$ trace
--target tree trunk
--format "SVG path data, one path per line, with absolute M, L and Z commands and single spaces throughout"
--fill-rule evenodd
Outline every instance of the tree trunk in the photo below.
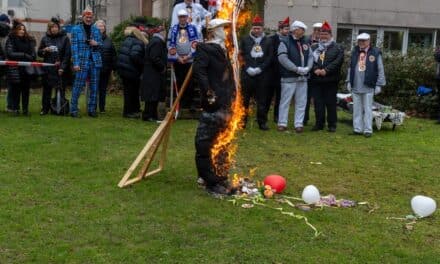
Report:
M 75 24 L 76 20 L 77 10 L 77 0 L 71 0 L 71 24 Z

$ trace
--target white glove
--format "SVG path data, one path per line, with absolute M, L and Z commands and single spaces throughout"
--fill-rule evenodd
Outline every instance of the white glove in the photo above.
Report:
M 349 83 L 348 81 L 346 87 L 349 93 L 350 92 L 351 92 L 352 89 L 350 81 Z
M 301 75 L 305 75 L 308 74 L 309 68 L 307 67 L 298 67 L 297 69 L 297 73 Z
M 262 72 L 261 68 L 257 67 L 258 68 L 254 68 L 254 71 L 255 75 L 259 75 L 261 72 L 262 74 Z
M 381 87 L 380 86 L 376 86 L 374 91 L 374 95 L 377 95 L 381 93 Z
M 253 76 L 255 76 L 255 69 L 251 67 L 248 67 L 246 71 L 248 74 L 248 75 Z

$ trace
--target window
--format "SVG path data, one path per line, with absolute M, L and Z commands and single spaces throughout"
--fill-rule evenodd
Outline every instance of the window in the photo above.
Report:
M 433 46 L 433 30 L 414 29 L 416 30 L 410 30 L 409 35 L 409 47 L 413 47 L 430 48 Z
M 403 45 L 404 32 L 402 31 L 386 31 L 385 29 L 383 39 L 383 50 L 386 51 L 402 51 Z
M 24 0 L 9 0 L 8 2 L 8 6 L 11 7 L 23 7 L 24 5 Z
M 346 50 L 350 50 L 352 46 L 352 34 L 353 30 L 350 28 L 339 28 L 338 26 L 337 33 L 337 42 L 344 46 L 345 51 Z

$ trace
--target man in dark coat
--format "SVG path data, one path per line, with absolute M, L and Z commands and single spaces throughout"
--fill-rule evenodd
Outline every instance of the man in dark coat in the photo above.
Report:
M 279 106 L 281 93 L 281 84 L 280 65 L 278 59 L 273 59 L 271 67 L 272 73 L 271 80 L 269 83 L 269 92 L 267 106 L 269 110 L 273 98 L 274 96 L 274 112 L 273 110 L 274 118 L 274 122 L 277 123 L 278 119 Z M 278 49 L 281 39 L 288 37 L 290 30 L 290 20 L 288 16 L 285 20 L 279 21 L 278 28 L 278 32 L 271 36 L 274 58 L 277 58 L 278 54 Z
M 123 117 L 128 118 L 139 118 L 140 106 L 139 96 L 140 82 L 140 76 L 142 75 L 144 62 L 143 60 L 145 52 L 145 46 L 149 42 L 140 30 L 141 25 L 132 24 L 125 29 L 124 33 L 126 37 L 121 46 L 119 52 L 117 64 L 117 70 L 122 80 L 124 93 Z
M 200 88 L 201 100 L 203 111 L 200 118 L 195 139 L 196 155 L 195 159 L 199 177 L 205 181 L 207 192 L 218 194 L 230 194 L 230 189 L 227 183 L 227 178 L 229 170 L 229 164 L 222 162 L 222 158 L 227 154 L 222 152 L 215 157 L 212 157 L 211 148 L 213 147 L 218 135 L 226 128 L 231 111 L 231 105 L 235 97 L 235 84 L 233 76 L 233 70 L 227 54 L 224 42 L 226 38 L 224 30 L 224 26 L 231 22 L 221 19 L 212 19 L 208 26 L 208 42 L 198 44 L 193 66 L 194 76 L 198 83 Z
M 143 75 L 141 86 L 141 94 L 146 106 L 142 114 L 142 119 L 145 121 L 158 121 L 158 102 L 165 99 L 166 76 L 167 62 L 167 54 L 168 52 L 165 41 L 166 35 L 165 27 L 160 26 L 152 29 L 150 33 L 152 36 L 151 40 L 147 46 L 145 52 Z
M 332 30 L 330 25 L 325 21 L 321 29 L 319 45 L 315 46 L 313 52 L 314 63 L 312 70 L 311 82 L 314 88 L 315 111 L 316 119 L 315 125 L 312 129 L 313 131 L 324 130 L 326 112 L 327 110 L 327 123 L 329 132 L 336 132 L 337 114 L 336 96 L 340 77 L 340 71 L 343 63 L 344 53 L 343 48 L 334 41 L 332 37 Z
M 257 14 L 252 23 L 252 28 L 250 34 L 241 41 L 241 54 L 244 59 L 244 63 L 242 77 L 243 87 L 244 106 L 248 112 L 251 97 L 254 97 L 257 104 L 257 120 L 260 130 L 268 130 L 267 119 L 268 106 L 267 106 L 269 90 L 268 85 L 271 72 L 269 68 L 274 57 L 272 43 L 271 39 L 265 36 L 263 29 L 263 21 Z
M 307 96 L 307 101 L 304 118 L 303 124 L 305 127 L 308 123 L 309 119 L 309 112 L 312 99 L 314 100 L 314 94 L 313 83 L 309 80 Z M 311 46 L 312 49 L 316 49 L 319 44 L 319 37 L 322 25 L 322 23 L 316 23 L 314 24 L 313 25 L 313 31 L 312 33 L 309 37 L 309 42 Z

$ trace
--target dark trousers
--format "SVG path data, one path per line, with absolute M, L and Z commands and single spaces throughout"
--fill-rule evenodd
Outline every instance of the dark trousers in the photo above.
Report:
M 187 74 L 192 64 L 191 63 L 183 64 L 177 62 L 173 64 L 175 65 L 174 66 L 176 78 L 176 82 L 179 89 L 181 89 Z M 189 108 L 193 106 L 195 93 L 194 90 L 194 86 L 192 81 L 190 81 L 181 100 L 181 107 L 184 108 Z
M 140 80 L 136 79 L 122 78 L 122 80 L 124 91 L 124 96 L 123 115 L 131 114 L 140 112 L 140 101 L 139 94 Z
M 101 71 L 99 80 L 98 91 L 98 102 L 100 112 L 105 111 L 106 99 L 107 89 L 108 85 L 111 75 L 111 71 Z
M 22 107 L 22 111 L 25 113 L 29 112 L 28 111 L 29 102 L 30 86 L 30 81 L 28 80 L 24 80 L 22 79 L 19 83 L 9 84 L 10 86 L 11 95 L 12 103 L 12 109 L 16 111 L 20 111 L 20 98 L 21 96 Z
M 268 87 L 267 106 L 267 114 L 269 111 L 273 100 L 274 102 L 273 119 L 276 123 L 278 122 L 279 108 L 280 101 L 281 95 L 281 79 L 277 79 L 279 80 L 272 80 L 273 84 L 272 82 Z
M 200 176 L 205 182 L 208 188 L 227 180 L 227 176 L 229 171 L 230 165 L 229 163 L 225 162 L 224 158 L 227 156 L 225 151 L 220 151 L 217 159 L 213 161 L 211 158 L 211 149 L 215 142 L 217 136 L 225 127 L 227 121 L 225 112 L 219 111 L 212 113 L 202 112 L 196 134 L 195 139 L 196 154 L 195 159 L 199 178 Z M 215 168 L 213 164 L 217 164 L 217 169 Z
M 42 79 L 43 90 L 42 93 L 42 111 L 47 112 L 49 111 L 51 107 L 51 103 L 52 91 L 54 87 L 54 84 L 51 84 L 49 80 L 47 75 L 44 75 Z M 56 84 L 56 88 L 60 89 L 60 96 L 65 99 L 65 87 L 61 87 L 60 84 Z
M 268 87 L 267 87 L 264 75 L 261 74 L 257 76 L 252 77 L 245 74 L 243 81 L 243 105 L 248 113 L 250 103 L 250 99 L 253 97 L 255 99 L 257 106 L 257 121 L 259 125 L 267 124 L 267 115 L 269 107 L 267 106 L 268 102 Z
M 336 128 L 337 122 L 337 113 L 336 109 L 337 105 L 336 103 L 337 101 L 336 96 L 338 87 L 338 83 L 320 83 L 318 84 L 313 84 L 315 97 L 314 96 L 315 104 L 315 108 L 316 122 L 315 127 L 323 128 L 325 124 L 326 111 L 327 113 L 327 119 L 328 127 Z
M 313 96 L 314 91 L 313 84 L 312 85 L 309 81 L 308 85 L 307 100 L 305 111 L 304 119 L 303 123 L 304 125 L 307 124 L 310 118 L 309 119 L 310 111 L 311 99 L 314 98 L 314 94 Z
M 158 101 L 153 101 L 149 102 L 145 102 L 145 106 L 144 111 L 142 115 L 142 119 L 146 121 L 149 120 L 158 120 Z
M 8 110 L 12 110 L 13 109 L 13 105 L 12 92 L 10 86 L 11 85 L 7 85 L 7 94 L 6 98 L 7 108 Z

